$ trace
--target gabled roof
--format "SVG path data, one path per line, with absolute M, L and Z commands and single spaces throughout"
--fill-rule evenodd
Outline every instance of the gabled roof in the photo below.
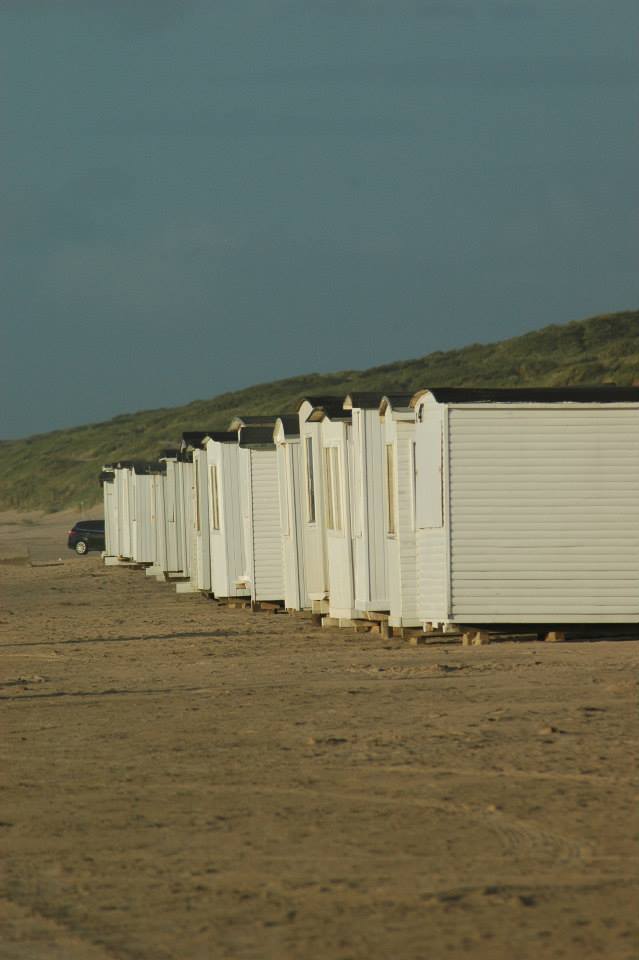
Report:
M 249 426 L 241 429 L 238 434 L 239 447 L 269 447 L 274 448 L 273 435 L 273 427 L 255 427 Z
M 162 472 L 162 466 L 155 461 L 137 460 L 122 460 L 115 463 L 115 468 L 126 469 L 131 469 L 137 474 L 157 473 Z
M 383 394 L 370 392 L 356 392 L 347 394 L 343 402 L 343 409 L 347 410 L 351 410 L 355 408 L 366 409 L 371 409 L 378 410 L 381 402 L 383 398 Z
M 272 415 L 255 415 L 245 416 L 237 415 L 233 417 L 228 426 L 228 431 L 237 430 L 241 428 L 250 426 L 261 427 L 273 426 L 276 421 L 278 414 Z
M 409 411 L 411 407 L 412 394 L 391 394 L 383 397 L 380 403 L 379 408 L 380 414 L 383 414 L 388 407 L 395 411 Z
M 343 397 L 332 395 L 315 395 L 311 396 L 305 396 L 300 399 L 297 406 L 298 411 L 305 402 L 310 404 L 314 410 L 324 410 L 329 417 L 338 417 L 343 410 Z
M 190 447 L 191 448 L 200 448 L 204 439 L 205 438 L 210 435 L 210 431 L 204 430 L 198 431 L 187 431 L 182 433 L 182 449 Z
M 237 443 L 238 437 L 237 431 L 211 431 L 206 434 L 204 439 L 224 443 Z
M 178 460 L 180 451 L 174 448 L 167 448 L 162 450 L 160 454 L 158 459 L 169 460 Z
M 281 423 L 284 436 L 291 437 L 299 437 L 300 433 L 299 422 L 299 417 L 295 414 L 282 414 L 276 423 Z
M 417 391 L 410 400 L 414 407 L 424 393 L 430 393 L 438 403 L 446 404 L 461 403 L 610 403 L 639 402 L 639 387 L 620 387 L 603 385 L 582 387 L 498 388 L 455 388 L 437 387 L 427 388 Z

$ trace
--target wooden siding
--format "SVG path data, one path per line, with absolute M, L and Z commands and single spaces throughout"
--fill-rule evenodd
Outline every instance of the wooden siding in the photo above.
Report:
M 133 474 L 132 478 L 134 485 L 136 503 L 135 514 L 135 533 L 134 538 L 135 550 L 133 559 L 140 563 L 152 563 L 154 558 L 154 542 L 152 522 L 152 508 L 151 503 L 153 492 L 151 475 L 143 475 Z
M 167 566 L 166 541 L 165 508 L 164 500 L 165 498 L 165 483 L 166 479 L 165 474 L 158 474 L 153 477 L 154 482 L 153 486 L 154 498 L 153 510 L 154 512 L 154 531 L 155 535 L 154 544 L 154 565 L 166 572 Z
M 416 547 L 413 485 L 414 479 L 414 466 L 412 452 L 414 436 L 414 424 L 398 423 L 395 445 L 397 508 L 397 536 L 388 539 L 388 545 L 393 544 L 397 549 L 392 562 L 399 568 L 393 573 L 399 578 L 398 591 L 399 609 L 391 610 L 394 619 L 399 618 L 399 625 L 414 625 L 418 623 L 417 610 Z
M 250 455 L 251 510 L 250 527 L 253 554 L 252 571 L 252 595 L 254 600 L 284 600 L 284 592 L 282 558 L 282 545 L 280 527 L 278 477 L 275 450 L 251 450 L 247 451 Z
M 626 622 L 639 620 L 639 412 L 635 409 L 554 406 L 550 408 L 451 409 L 449 413 L 451 614 L 458 622 Z

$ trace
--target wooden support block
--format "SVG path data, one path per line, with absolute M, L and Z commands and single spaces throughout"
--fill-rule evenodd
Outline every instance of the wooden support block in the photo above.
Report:
M 340 622 L 338 618 L 331 617 L 327 616 L 323 616 L 321 622 L 322 628 L 339 628 Z
M 427 645 L 427 637 L 423 633 L 420 635 L 416 634 L 408 635 L 406 639 L 411 646 Z
M 393 636 L 402 638 L 403 639 L 408 639 L 412 637 L 419 637 L 424 636 L 424 631 L 419 627 L 393 627 Z
M 380 634 L 382 638 L 390 638 L 391 634 L 391 628 L 389 627 L 388 620 L 382 620 L 380 623 Z
M 361 621 L 363 622 L 355 622 L 354 629 L 356 633 L 368 633 L 372 632 L 373 624 Z
M 485 645 L 490 643 L 490 635 L 487 631 L 477 630 L 470 630 L 463 633 L 462 638 L 462 643 L 464 646 L 475 645 Z
M 564 642 L 566 638 L 565 633 L 566 632 L 555 630 L 546 633 L 544 638 L 545 642 Z
M 346 628 L 355 628 L 359 621 L 353 619 L 347 618 L 339 618 L 338 623 L 339 627 L 343 629 Z

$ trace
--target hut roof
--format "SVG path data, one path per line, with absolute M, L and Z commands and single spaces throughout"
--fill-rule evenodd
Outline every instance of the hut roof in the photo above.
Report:
M 427 388 L 417 391 L 411 399 L 411 406 L 415 405 L 423 394 L 430 392 L 438 403 L 453 403 L 602 403 L 639 402 L 639 387 L 620 387 L 603 385 L 580 387 L 500 388 L 457 388 L 437 387 Z

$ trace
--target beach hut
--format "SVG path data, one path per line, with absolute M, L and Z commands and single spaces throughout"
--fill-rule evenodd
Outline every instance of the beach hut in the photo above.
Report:
M 165 495 L 166 473 L 166 465 L 164 461 L 160 461 L 154 464 L 154 470 L 150 473 L 151 485 L 151 521 L 152 553 L 153 557 L 152 564 L 146 568 L 145 574 L 149 577 L 155 577 L 163 581 L 168 571 L 166 541 Z
M 354 609 L 366 613 L 389 611 L 389 595 L 387 571 L 388 514 L 385 508 L 385 479 L 388 475 L 384 442 L 384 428 L 379 415 L 381 395 L 372 393 L 353 393 L 346 396 L 343 407 L 352 414 L 349 441 L 350 471 L 350 503 L 352 530 Z
M 177 450 L 176 467 L 177 491 L 180 502 L 179 506 L 180 528 L 178 532 L 180 537 L 183 562 L 182 567 L 182 574 L 175 585 L 178 593 L 196 592 L 197 588 L 193 578 L 193 568 L 195 544 L 193 534 L 194 519 L 193 514 L 194 501 L 193 494 L 193 456 L 191 450 L 186 448 Z
M 132 561 L 132 535 L 131 518 L 133 510 L 133 492 L 132 469 L 130 461 L 118 461 L 114 466 L 113 513 L 114 511 L 113 544 L 114 556 L 120 561 Z
M 351 459 L 350 452 L 351 430 L 351 412 L 343 409 L 343 402 L 337 407 L 316 406 L 309 414 L 308 421 L 321 424 L 321 463 L 328 572 L 328 613 L 331 618 L 349 620 L 362 617 L 362 611 L 355 607 L 355 590 L 353 560 L 353 533 L 351 511 Z
M 104 559 L 117 557 L 116 549 L 117 545 L 117 520 L 115 500 L 115 471 L 113 465 L 109 464 L 103 466 L 98 478 L 102 488 L 105 530 L 105 548 L 102 555 Z
M 147 565 L 152 565 L 154 561 L 154 541 L 153 516 L 154 509 L 152 473 L 157 469 L 157 464 L 140 461 L 133 461 L 130 465 L 129 483 L 132 494 L 131 501 L 132 507 L 130 513 L 131 539 L 131 560 L 136 563 Z
M 284 602 L 284 588 L 282 543 L 280 525 L 278 475 L 276 451 L 273 440 L 274 420 L 267 426 L 251 426 L 241 425 L 238 430 L 239 472 L 245 570 L 242 579 L 248 588 L 253 603 L 274 602 Z
M 211 431 L 202 441 L 202 447 L 206 454 L 211 574 L 211 591 L 216 598 L 251 597 L 245 578 L 245 567 L 240 490 L 240 477 L 238 436 L 237 431 Z
M 309 412 L 308 421 L 321 423 L 322 470 L 329 585 L 329 617 L 341 620 L 369 618 L 384 619 L 389 607 L 386 570 L 383 468 L 382 458 L 383 438 L 379 415 L 380 395 L 350 394 L 339 407 L 316 406 Z
M 211 592 L 211 570 L 209 520 L 209 499 L 207 489 L 207 455 L 202 443 L 210 431 L 191 431 L 183 433 L 181 449 L 183 456 L 190 457 L 192 464 L 190 496 L 191 502 L 188 514 L 190 521 L 190 529 L 187 535 L 190 541 L 189 558 L 190 581 L 194 589 L 206 593 Z
M 188 563 L 186 543 L 186 524 L 184 514 L 184 501 L 183 477 L 179 452 L 175 449 L 166 449 L 158 460 L 165 465 L 165 472 L 163 476 L 163 516 L 157 519 L 164 524 L 163 536 L 165 553 L 164 573 L 168 579 L 184 579 L 188 577 Z
M 389 610 L 389 626 L 394 627 L 419 627 L 421 622 L 418 616 L 416 597 L 417 578 L 416 573 L 415 496 L 415 412 L 411 405 L 411 394 L 384 397 L 379 410 L 384 433 L 383 440 L 384 445 L 383 464 L 384 498 L 383 514 L 386 546 Z
M 438 624 L 541 624 L 545 626 L 639 622 L 639 388 L 602 387 L 554 389 L 423 389 L 411 401 L 415 412 L 417 604 L 421 622 Z
M 280 512 L 280 525 L 284 586 L 284 607 L 289 610 L 310 609 L 311 605 L 306 589 L 303 534 L 305 486 L 301 456 L 299 416 L 295 415 L 285 415 L 277 419 L 273 433 L 276 450 Z
M 324 474 L 322 464 L 322 416 L 344 417 L 343 398 L 328 396 L 309 396 L 302 399 L 298 406 L 298 413 L 303 487 L 301 512 L 302 516 L 304 565 L 307 594 L 314 613 L 328 612 L 329 583 L 328 540 L 325 519 L 325 507 Z

